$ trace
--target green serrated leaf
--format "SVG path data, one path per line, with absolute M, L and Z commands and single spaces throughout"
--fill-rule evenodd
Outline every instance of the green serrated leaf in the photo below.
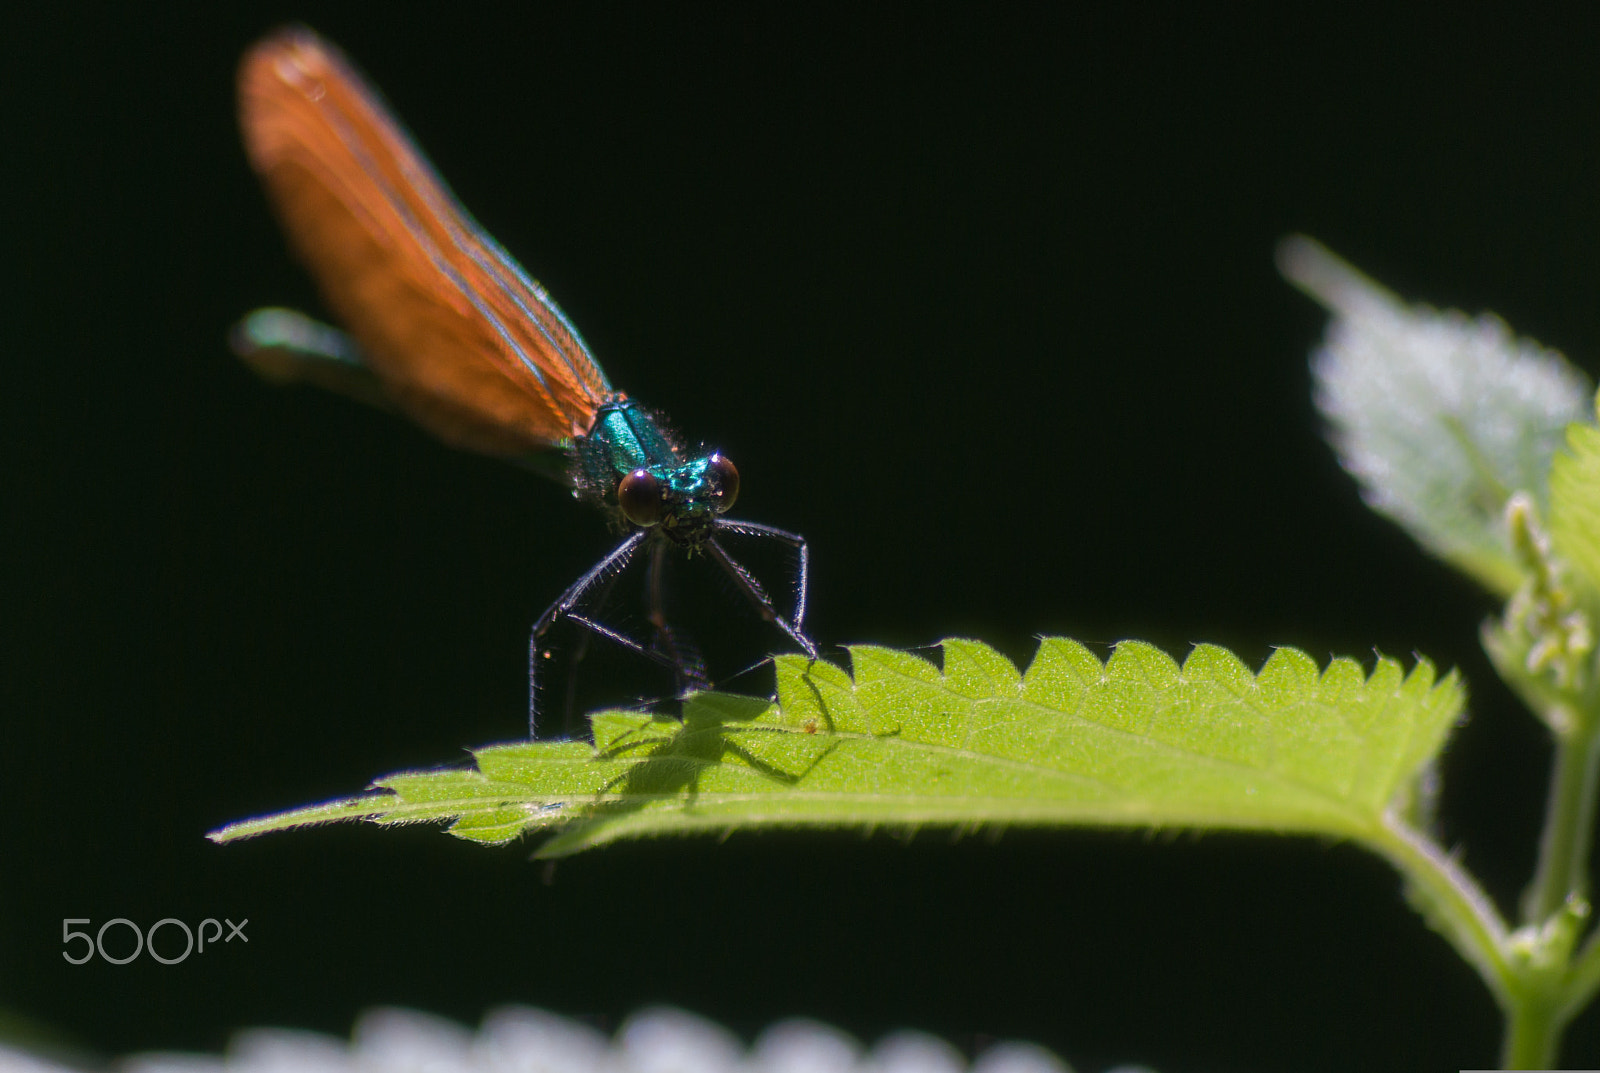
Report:
M 828 663 L 790 656 L 777 660 L 778 702 L 707 693 L 686 700 L 682 719 L 611 711 L 592 717 L 596 742 L 530 742 L 479 749 L 476 770 L 410 773 L 381 780 L 378 794 L 233 825 L 211 836 L 221 841 L 329 819 L 368 818 L 384 823 L 449 820 L 451 833 L 478 841 L 506 841 L 529 829 L 556 829 L 539 853 L 554 857 L 626 837 L 769 826 L 890 826 L 1039 824 L 1264 829 L 1383 841 L 1383 814 L 1439 749 L 1462 708 L 1462 690 L 1454 673 L 1437 682 L 1431 664 L 1421 660 L 1409 674 L 1386 658 L 1367 676 L 1353 660 L 1335 660 L 1323 671 L 1301 651 L 1280 648 L 1256 675 L 1224 648 L 1197 646 L 1182 666 L 1148 644 L 1125 642 L 1104 663 L 1076 641 L 1046 638 L 1025 674 L 983 643 L 944 641 L 942 669 L 915 655 L 869 646 L 851 649 L 853 676 Z
M 1527 491 L 1542 510 L 1548 503 L 1547 474 L 1568 423 L 1589 421 L 1592 386 L 1561 355 L 1530 340 L 1516 338 L 1499 318 L 1409 306 L 1312 240 L 1299 236 L 1283 243 L 1278 261 L 1285 276 L 1334 314 L 1323 343 L 1313 356 L 1317 406 L 1330 425 L 1330 437 L 1345 468 L 1356 478 L 1369 505 L 1403 526 L 1419 543 L 1501 595 L 1510 594 L 1524 574 L 1507 538 L 1502 513 L 1512 492 Z

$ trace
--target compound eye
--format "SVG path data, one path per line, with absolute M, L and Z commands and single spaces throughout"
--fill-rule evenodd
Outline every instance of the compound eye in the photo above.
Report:
M 662 482 L 647 470 L 638 469 L 624 477 L 617 488 L 618 505 L 625 517 L 632 523 L 641 527 L 648 527 L 658 524 L 662 519 L 665 501 Z
M 709 496 L 712 509 L 720 515 L 730 509 L 736 500 L 739 492 L 739 473 L 731 460 L 719 453 L 713 453 L 707 461 L 707 477 L 711 488 Z

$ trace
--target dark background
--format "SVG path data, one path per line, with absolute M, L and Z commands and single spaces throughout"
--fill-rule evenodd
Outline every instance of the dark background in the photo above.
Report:
M 516 737 L 523 715 L 525 629 L 545 604 L 609 545 L 603 524 L 550 483 L 440 446 L 398 420 L 309 390 L 272 391 L 235 363 L 223 342 L 230 321 L 265 302 L 315 307 L 237 147 L 230 80 L 241 50 L 275 24 L 299 17 L 344 46 L 379 84 L 466 204 L 560 299 L 616 382 L 740 462 L 743 516 L 805 532 L 814 547 L 814 634 L 823 641 L 922 645 L 952 634 L 982 637 L 1024 662 L 1038 634 L 1230 645 L 1254 666 L 1280 643 L 1325 656 L 1422 653 L 1467 675 L 1474 702 L 1446 760 L 1446 831 L 1508 908 L 1531 869 L 1547 757 L 1543 734 L 1492 679 L 1475 634 L 1492 603 L 1366 510 L 1320 440 L 1305 359 L 1323 320 L 1272 268 L 1274 241 L 1303 229 L 1408 297 L 1499 314 L 1594 371 L 1600 354 L 1600 82 L 1595 25 L 1454 12 L 1363 21 L 1347 11 L 1222 18 L 1140 4 L 1089 17 L 959 8 L 794 11 L 569 4 L 486 11 L 307 1 L 147 11 L 66 3 L 8 27 L 3 50 L 5 389 L 0 394 L 1 645 L 0 1005 L 89 1054 L 155 1047 L 219 1048 L 234 1027 L 280 1022 L 342 1033 L 369 1004 L 407 1003 L 472 1022 L 498 1002 L 531 1002 L 610 1026 L 644 1002 L 680 1003 L 748 1034 L 783 1015 L 819 1016 L 870 1039 L 901 1025 L 933 1030 L 969 1050 L 996 1036 L 1038 1039 L 1088 1071 L 1132 1059 L 1166 1070 L 1451 1069 L 1493 1062 L 1499 1022 L 1484 986 L 1401 902 L 1394 872 L 1349 846 L 1216 835 L 1013 831 L 998 840 L 805 832 L 621 845 L 561 863 L 549 885 L 524 848 L 480 849 L 423 829 L 327 828 L 217 848 L 202 835 L 231 819 L 348 793 L 379 773 L 461 757 L 462 747 Z M 65 965 L 61 919 L 249 917 L 248 937 L 178 965 Z M 1600 1017 L 1571 1032 L 1570 1061 L 1600 1057 Z

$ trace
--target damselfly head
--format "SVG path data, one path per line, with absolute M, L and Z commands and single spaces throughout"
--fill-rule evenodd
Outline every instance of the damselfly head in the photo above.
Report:
M 656 527 L 676 542 L 694 544 L 708 532 L 715 517 L 726 512 L 736 501 L 739 489 L 739 474 L 732 461 L 720 453 L 713 453 L 669 469 L 638 468 L 625 475 L 619 482 L 615 494 L 618 507 L 629 522 L 642 528 Z

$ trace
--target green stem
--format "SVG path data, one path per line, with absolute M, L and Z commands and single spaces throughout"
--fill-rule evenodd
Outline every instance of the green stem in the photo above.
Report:
M 1562 1021 L 1569 1021 L 1583 1011 L 1600 985 L 1600 933 L 1592 933 L 1577 956 L 1572 962 L 1566 976 L 1563 998 L 1559 1011 Z
M 1409 881 L 1410 894 L 1430 923 L 1480 975 L 1503 1009 L 1511 1010 L 1516 976 L 1507 956 L 1509 941 L 1508 929 L 1489 898 L 1464 868 L 1435 842 L 1393 814 L 1389 814 L 1381 829 L 1383 837 L 1374 843 L 1376 849 L 1390 860 Z
M 1573 965 L 1570 945 L 1581 925 L 1581 916 L 1573 918 L 1570 897 L 1584 898 L 1588 888 L 1588 862 L 1600 785 L 1600 722 L 1590 717 L 1592 712 L 1568 712 L 1546 720 L 1550 726 L 1566 728 L 1556 733 L 1551 786 L 1535 877 L 1524 898 L 1524 935 L 1540 937 L 1525 949 L 1524 956 L 1513 959 L 1517 976 L 1503 1000 L 1507 1021 L 1501 1066 L 1507 1069 L 1535 1069 L 1552 1067 L 1558 1055 L 1561 1036 L 1571 1016 L 1580 1009 L 1596 983 L 1594 946 L 1591 942 Z
M 1585 895 L 1587 891 L 1588 856 L 1593 833 L 1597 793 L 1600 789 L 1600 734 L 1595 720 L 1582 716 L 1570 721 L 1571 731 L 1556 735 L 1554 766 L 1537 871 L 1524 900 L 1524 922 L 1537 926 L 1562 908 L 1569 894 Z
M 1558 1019 L 1546 996 L 1542 995 L 1526 996 L 1534 1001 L 1518 1001 L 1510 1008 L 1500 1068 L 1507 1070 L 1539 1070 L 1553 1067 L 1564 1022 Z

